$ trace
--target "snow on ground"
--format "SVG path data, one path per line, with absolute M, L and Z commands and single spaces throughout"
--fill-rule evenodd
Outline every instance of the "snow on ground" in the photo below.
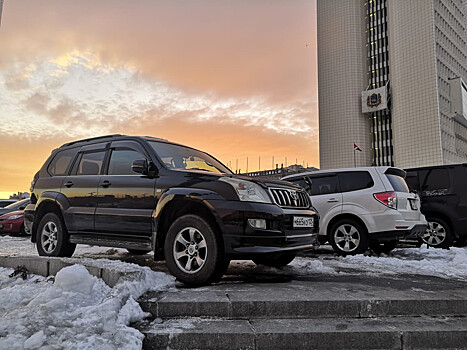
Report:
M 19 277 L 11 278 L 12 269 L 0 268 L 0 341 L 0 349 L 100 349 L 104 350 L 119 349 L 142 349 L 143 334 L 127 325 L 147 317 L 135 300 L 146 291 L 167 290 L 175 284 L 174 278 L 162 272 L 155 272 L 146 267 L 105 259 L 95 260 L 95 264 L 117 269 L 138 271 L 140 278 L 136 281 L 126 280 L 111 288 L 100 279 L 90 275 L 82 265 L 73 265 L 65 268 L 57 273 L 55 280 L 33 275 L 24 280 Z

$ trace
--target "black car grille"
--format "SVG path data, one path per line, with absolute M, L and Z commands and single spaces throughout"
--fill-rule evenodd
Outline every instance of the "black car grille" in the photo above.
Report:
M 275 203 L 281 207 L 296 208 L 309 208 L 310 204 L 309 197 L 305 191 L 288 189 L 278 188 L 270 188 L 270 193 L 271 193 Z

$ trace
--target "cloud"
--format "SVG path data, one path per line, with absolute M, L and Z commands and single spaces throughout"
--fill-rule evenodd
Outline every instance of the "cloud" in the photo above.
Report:
M 28 63 L 26 67 L 36 67 L 25 75 L 24 68 L 20 66 L 7 71 L 4 75 L 14 82 L 16 78 L 26 79 L 21 86 L 5 83 L 3 93 L 7 95 L 6 101 L 21 107 L 16 112 L 3 115 L 0 131 L 7 134 L 35 133 L 35 135 L 52 136 L 60 131 L 71 137 L 85 137 L 118 129 L 122 126 L 143 124 L 155 119 L 182 119 L 186 123 L 207 122 L 221 124 L 239 124 L 245 127 L 256 126 L 270 132 L 289 135 L 303 134 L 316 135 L 316 127 L 312 124 L 315 103 L 299 100 L 275 103 L 262 96 L 221 98 L 212 93 L 204 94 L 194 94 L 172 87 L 167 83 L 160 80 L 150 80 L 131 66 L 104 65 L 97 56 L 89 52 L 74 52 L 57 58 L 52 57 L 43 62 Z M 29 125 L 27 130 L 17 130 L 13 127 L 19 120 Z M 40 124 L 30 123 L 31 119 L 40 120 Z

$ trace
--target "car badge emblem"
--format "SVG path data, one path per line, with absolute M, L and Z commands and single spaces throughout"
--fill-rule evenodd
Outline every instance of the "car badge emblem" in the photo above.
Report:
M 298 196 L 296 191 L 290 191 L 290 195 L 292 199 L 292 200 L 296 201 L 298 200 Z

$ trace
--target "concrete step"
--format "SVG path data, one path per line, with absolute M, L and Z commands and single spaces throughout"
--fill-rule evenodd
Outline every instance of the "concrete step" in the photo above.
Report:
M 154 318 L 203 317 L 221 317 L 230 319 L 273 318 L 353 317 L 358 318 L 392 316 L 467 316 L 467 289 L 465 285 L 433 280 L 428 289 L 413 282 L 410 288 L 406 288 L 399 283 L 392 285 L 390 279 L 381 285 L 374 285 L 357 284 L 354 277 L 351 281 L 340 279 L 336 281 L 296 281 L 284 284 L 244 284 L 240 286 L 226 284 L 201 288 L 181 289 L 171 292 L 146 294 L 139 301 L 144 311 L 151 313 Z
M 145 334 L 143 349 L 256 349 L 401 349 L 467 349 L 467 317 L 433 317 L 423 316 L 418 317 L 351 318 L 271 319 L 233 320 L 195 318 L 162 320 L 157 319 L 151 323 L 141 324 L 137 327 Z

